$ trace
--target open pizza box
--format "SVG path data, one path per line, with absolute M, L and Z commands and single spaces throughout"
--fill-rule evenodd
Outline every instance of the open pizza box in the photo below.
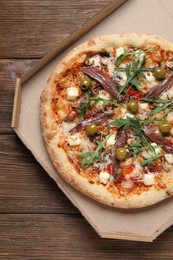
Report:
M 70 200 L 80 211 L 89 223 L 101 237 L 107 238 L 122 239 L 138 241 L 152 241 L 161 233 L 171 225 L 173 224 L 173 199 L 166 200 L 154 206 L 145 208 L 138 210 L 121 210 L 105 206 L 96 202 L 89 198 L 81 194 L 66 183 L 59 175 L 56 171 L 51 162 L 46 151 L 42 137 L 40 126 L 39 113 L 39 108 L 40 96 L 43 89 L 52 70 L 65 54 L 79 44 L 89 39 L 99 35 L 127 32 L 146 33 L 157 34 L 173 42 L 173 36 L 172 31 L 173 19 L 172 15 L 173 11 L 173 2 L 169 0 L 154 0 L 150 1 L 140 0 L 114 0 L 100 12 L 85 24 L 84 26 L 74 33 L 30 69 L 21 79 L 17 79 L 16 85 L 13 114 L 12 125 L 16 133 L 22 141 L 46 171 L 54 180 L 58 186 Z

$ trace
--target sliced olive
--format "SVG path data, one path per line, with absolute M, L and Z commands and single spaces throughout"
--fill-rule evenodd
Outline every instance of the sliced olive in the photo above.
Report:
M 92 123 L 90 124 L 86 127 L 86 133 L 88 136 L 92 136 L 95 135 L 98 129 L 98 126 L 96 124 Z
M 139 106 L 137 102 L 133 100 L 129 102 L 127 106 L 128 110 L 132 113 L 137 113 L 139 109 Z
M 160 123 L 159 126 L 159 130 L 164 134 L 170 133 L 168 132 L 170 131 L 172 127 L 170 123 L 168 121 L 164 121 Z
M 92 83 L 91 79 L 87 77 L 86 77 L 82 79 L 80 87 L 82 91 L 86 91 L 91 87 Z
M 118 148 L 116 151 L 116 157 L 119 161 L 120 159 L 120 161 L 125 159 L 127 154 L 127 150 L 124 148 Z
M 166 76 L 166 70 L 164 68 L 160 67 L 155 67 L 154 69 L 154 73 L 153 74 L 155 78 L 161 80 L 159 79 L 164 79 Z

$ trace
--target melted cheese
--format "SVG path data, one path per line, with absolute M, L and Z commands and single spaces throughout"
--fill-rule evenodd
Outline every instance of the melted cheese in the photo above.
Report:
M 121 71 L 116 71 L 115 69 L 113 76 L 114 81 L 118 82 L 120 85 L 124 85 L 127 80 L 127 77 L 125 72 Z
M 94 67 L 100 67 L 101 65 L 101 57 L 98 55 L 96 55 L 92 57 L 87 59 L 87 65 L 92 65 Z

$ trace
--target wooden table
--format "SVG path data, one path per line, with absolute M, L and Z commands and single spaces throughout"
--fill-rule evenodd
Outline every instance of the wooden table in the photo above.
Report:
M 119 260 L 130 259 L 173 259 L 173 227 L 171 227 L 165 232 L 153 243 L 145 243 L 106 239 L 101 239 L 90 226 L 74 206 L 69 201 L 57 187 L 55 183 L 48 176 L 26 148 L 21 142 L 10 127 L 15 83 L 15 78 L 20 76 L 56 45 L 77 29 L 96 13 L 106 5 L 112 1 L 108 0 L 89 0 L 83 1 L 69 0 L 0 0 L 0 259 L 80 259 L 115 259 Z

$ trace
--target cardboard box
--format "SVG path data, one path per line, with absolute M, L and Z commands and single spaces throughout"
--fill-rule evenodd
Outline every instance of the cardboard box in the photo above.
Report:
M 93 18 L 35 65 L 21 79 L 17 79 L 16 85 L 13 114 L 12 125 L 16 133 L 26 146 L 33 154 L 38 161 L 75 206 L 79 209 L 82 214 L 101 237 L 123 239 L 139 241 L 153 241 L 156 237 L 173 223 L 173 200 L 171 199 L 162 202 L 154 206 L 138 210 L 120 210 L 105 206 L 90 199 L 81 194 L 66 183 L 58 174 L 50 161 L 45 148 L 40 128 L 39 109 L 40 96 L 48 78 L 56 64 L 60 61 L 62 57 L 77 45 L 91 38 L 99 35 L 126 32 L 148 33 L 157 34 L 173 42 L 172 26 L 173 22 L 173 18 L 171 14 L 173 11 L 173 2 L 168 0 L 163 1 L 161 0 L 130 0 L 126 2 L 125 0 L 115 0 L 101 11 Z M 125 1 L 122 7 L 116 8 Z

